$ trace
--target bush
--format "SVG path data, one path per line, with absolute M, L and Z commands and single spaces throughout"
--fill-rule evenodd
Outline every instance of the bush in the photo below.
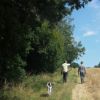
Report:
M 11 58 L 10 60 L 6 61 L 6 64 L 5 65 L 2 69 L 0 75 L 0 81 L 1 79 L 4 84 L 4 81 L 11 82 L 16 82 L 14 83 L 22 81 L 24 79 L 25 75 L 25 71 L 23 66 L 25 66 L 25 64 L 19 55 L 16 56 Z

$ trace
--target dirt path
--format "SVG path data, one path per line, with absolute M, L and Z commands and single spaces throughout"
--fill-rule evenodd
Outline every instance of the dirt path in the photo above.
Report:
M 72 92 L 72 100 L 94 100 L 91 96 L 91 95 L 87 90 L 86 84 L 77 84 L 75 88 Z
M 88 92 L 87 87 L 88 83 L 87 79 L 85 79 L 85 83 L 83 84 L 80 83 L 80 79 L 78 77 L 77 83 L 78 83 L 75 87 L 72 92 L 72 100 L 95 100 L 91 97 L 93 96 Z
M 91 68 L 87 70 L 87 75 L 85 81 L 85 83 L 84 84 L 80 84 L 80 81 L 78 77 L 78 80 L 77 85 L 75 87 L 72 92 L 72 100 L 100 100 L 100 68 L 96 69 L 98 68 Z

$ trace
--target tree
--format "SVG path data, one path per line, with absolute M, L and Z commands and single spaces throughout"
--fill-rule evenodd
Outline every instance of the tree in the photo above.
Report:
M 73 26 L 71 24 L 71 19 L 68 18 L 64 20 L 60 23 L 59 24 L 59 29 L 62 34 L 63 34 L 64 38 L 64 48 L 65 52 L 64 50 L 65 54 L 65 59 L 70 63 L 74 61 L 74 60 L 79 58 L 83 53 L 84 55 L 85 49 L 82 45 L 80 41 L 79 42 L 75 41 L 74 37 L 73 36 Z
M 69 9 L 74 8 L 80 8 L 90 0 L 1 0 L 0 3 L 0 77 L 1 75 L 0 80 L 2 81 L 7 80 L 9 81 L 16 80 L 20 79 L 21 74 L 24 75 L 25 73 L 24 67 L 26 66 L 26 58 L 29 52 L 33 47 L 31 46 L 32 42 L 33 41 L 35 36 L 37 36 L 35 32 L 38 32 L 38 27 L 42 27 L 41 26 L 45 19 L 46 20 L 49 22 L 50 26 L 50 27 L 54 27 L 60 20 L 69 14 L 70 14 L 71 10 Z M 42 38 L 42 37 L 40 33 L 42 32 L 39 32 L 40 37 Z M 15 77 L 16 74 L 20 76 Z M 65 6 L 68 4 L 68 7 Z M 37 47 L 38 45 L 37 43 L 37 45 L 35 44 Z M 49 10 L 49 14 L 48 12 Z M 16 72 L 17 70 L 17 74 Z M 23 72 L 24 74 L 22 74 Z M 70 7 L 72 8 L 69 8 Z M 56 52 L 56 49 L 55 50 Z
M 79 66 L 79 64 L 75 62 L 73 62 L 72 64 L 71 62 L 71 67 L 76 68 L 80 67 Z
M 32 49 L 27 59 L 28 61 L 28 63 L 27 70 L 32 71 L 34 73 L 47 72 L 45 71 L 50 72 L 54 72 L 61 64 L 65 59 L 70 63 L 76 59 L 84 53 L 84 46 L 83 48 L 80 42 L 78 43 L 75 41 L 72 32 L 72 27 L 70 22 L 66 22 L 65 19 L 63 22 L 59 22 L 59 24 L 54 26 L 53 28 L 51 27 L 50 26 L 49 22 L 47 22 L 47 21 L 42 24 L 41 27 L 39 27 L 37 28 L 34 36 L 34 40 L 32 44 L 33 50 Z M 66 19 L 69 20 L 71 19 Z
M 100 68 L 100 61 L 98 64 L 93 67 L 97 68 Z
M 27 70 L 30 72 L 30 71 L 34 73 L 47 72 L 54 72 L 57 68 L 60 62 L 61 65 L 61 63 L 63 59 L 62 60 L 64 53 L 63 55 L 64 45 L 63 36 L 59 31 L 57 27 L 51 28 L 49 23 L 47 21 L 43 21 L 45 22 L 40 26 L 42 27 L 37 27 L 36 30 L 34 37 L 34 39 L 32 43 L 32 48 L 33 48 L 30 52 L 30 54 L 29 54 L 27 59 L 28 65 L 26 69 Z
M 78 9 L 77 10 L 81 8 L 82 6 L 84 9 L 85 4 L 86 4 L 91 1 L 93 0 L 67 0 L 68 5 L 69 5 L 72 10 L 74 9 Z

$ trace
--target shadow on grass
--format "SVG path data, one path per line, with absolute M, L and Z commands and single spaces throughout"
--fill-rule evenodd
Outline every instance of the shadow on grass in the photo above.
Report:
M 44 93 L 39 96 L 41 97 L 48 97 L 49 95 L 50 94 Z

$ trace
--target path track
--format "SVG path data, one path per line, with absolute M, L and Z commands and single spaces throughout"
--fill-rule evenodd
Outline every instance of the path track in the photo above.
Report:
M 72 100 L 100 100 L 100 69 L 95 68 L 91 68 L 87 70 L 87 75 L 85 81 L 85 83 L 84 84 L 80 84 L 80 82 L 79 77 L 77 82 L 78 83 L 75 87 L 72 92 Z

